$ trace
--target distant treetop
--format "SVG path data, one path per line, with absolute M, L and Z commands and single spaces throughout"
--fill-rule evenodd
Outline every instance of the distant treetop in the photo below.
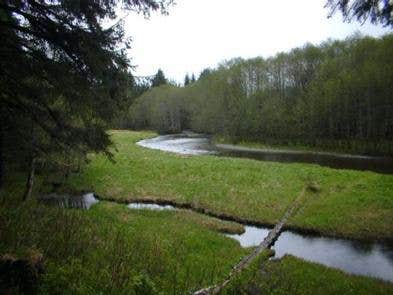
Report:
M 168 82 L 162 70 L 160 69 L 159 69 L 156 74 L 152 80 L 152 87 L 157 87 L 161 85 L 167 84 Z
M 206 77 L 211 74 L 212 70 L 208 68 L 204 69 L 200 74 L 199 79 L 204 79 L 202 78 Z
M 190 84 L 190 78 L 188 74 L 188 72 L 185 76 L 184 81 L 184 86 L 186 86 Z

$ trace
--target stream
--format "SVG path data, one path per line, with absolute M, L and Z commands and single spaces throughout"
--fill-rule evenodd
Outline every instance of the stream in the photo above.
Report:
M 287 230 L 281 233 L 272 247 L 275 251 L 274 259 L 278 259 L 287 254 L 326 266 L 338 269 L 347 273 L 372 277 L 393 282 L 393 246 L 376 242 L 369 242 L 310 235 Z M 144 147 L 182 154 L 191 155 L 204 155 L 208 154 L 229 155 L 212 145 L 208 137 L 192 133 L 185 133 L 176 135 L 166 135 L 140 141 L 136 144 Z M 334 168 L 347 168 L 363 170 L 383 170 L 383 172 L 393 172 L 391 168 L 387 169 L 378 169 L 373 165 L 367 167 L 367 163 L 374 163 L 384 158 L 378 158 L 321 153 L 311 153 L 310 159 L 315 159 L 311 162 L 326 166 L 337 166 L 333 163 L 325 164 L 317 161 L 319 157 L 333 157 L 337 160 L 344 158 L 349 158 L 343 167 Z M 79 208 L 88 209 L 98 201 L 92 192 L 78 197 L 50 195 L 40 198 L 45 203 L 65 208 Z M 259 227 L 244 223 L 245 232 L 241 234 L 226 234 L 224 235 L 238 241 L 242 247 L 251 247 L 259 245 L 267 235 L 270 229 L 265 227 Z M 179 210 L 171 205 L 163 205 L 152 203 L 134 202 L 126 206 L 133 210 Z M 270 151 L 257 159 L 277 161 L 277 151 Z M 248 156 L 249 149 L 245 147 L 246 154 L 242 148 L 237 156 Z M 273 155 L 270 159 L 263 159 L 269 154 Z M 361 168 L 358 161 L 362 162 Z
M 287 254 L 312 262 L 318 263 L 328 267 L 339 269 L 347 273 L 372 277 L 388 281 L 393 282 L 393 246 L 382 243 L 359 241 L 303 234 L 288 230 L 284 230 L 280 235 L 272 247 L 275 252 L 273 259 L 278 259 Z M 63 195 L 59 196 L 52 194 L 38 199 L 46 204 L 63 208 L 75 208 L 88 209 L 93 205 L 100 201 L 94 197 L 94 193 L 89 193 L 79 196 L 69 196 Z M 241 224 L 245 227 L 245 232 L 241 234 L 223 234 L 226 236 L 238 241 L 243 248 L 257 246 L 262 242 L 269 232 L 270 228 L 254 226 L 255 225 Z M 153 210 L 158 211 L 169 210 L 173 211 L 179 209 L 174 206 L 151 203 L 134 202 L 127 204 L 127 208 L 135 210 Z
M 275 258 L 280 258 L 288 254 L 313 262 L 339 269 L 348 273 L 373 277 L 393 282 L 393 246 L 380 243 L 372 243 L 326 237 L 320 237 L 288 231 L 283 231 L 272 247 L 275 251 Z M 165 135 L 139 141 L 137 144 L 143 147 L 182 154 L 193 155 L 202 155 L 211 154 L 221 156 L 242 157 L 265 161 L 311 163 L 341 169 L 366 170 L 384 173 L 393 173 L 393 158 L 376 157 L 320 152 L 262 149 L 256 149 L 223 144 L 213 145 L 207 136 L 190 132 L 185 132 L 181 134 Z M 227 234 L 225 235 L 238 241 L 242 247 L 250 247 L 259 245 L 269 232 L 268 228 L 245 225 L 245 232 L 241 234 Z M 156 204 L 143 204 L 133 203 L 128 206 L 133 209 L 166 210 L 174 210 L 175 208 L 171 206 L 165 208 Z
M 348 273 L 373 277 L 393 282 L 393 247 L 378 243 L 370 243 L 351 240 L 309 235 L 297 233 L 292 231 L 287 230 L 282 232 L 272 248 L 275 252 L 274 258 L 278 259 L 287 254 L 313 262 L 339 269 Z M 270 228 L 248 225 L 244 225 L 245 231 L 243 234 L 225 234 L 225 235 L 238 241 L 242 247 L 251 247 L 259 245 L 269 233 Z M 176 210 L 175 207 L 168 205 L 160 205 L 152 203 L 129 203 L 128 208 L 133 209 L 156 210 Z

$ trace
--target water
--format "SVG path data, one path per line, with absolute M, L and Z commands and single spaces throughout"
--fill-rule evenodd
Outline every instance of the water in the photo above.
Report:
M 169 135 L 159 136 L 154 138 L 142 140 L 137 143 L 138 145 L 149 148 L 181 154 L 190 155 L 194 155 L 213 154 L 217 153 L 213 150 L 208 138 L 202 135 L 196 134 L 179 134 L 177 135 Z
M 372 171 L 382 173 L 393 173 L 393 158 L 383 157 L 374 157 L 323 152 L 301 151 L 283 150 L 261 149 L 256 149 L 231 145 L 218 144 L 216 148 L 220 153 L 222 155 L 232 157 L 240 157 L 254 159 L 256 160 L 289 163 L 309 163 L 339 169 L 348 169 L 364 171 Z
M 337 239 L 322 237 L 312 237 L 298 234 L 287 231 L 281 234 L 272 248 L 276 251 L 275 257 L 280 258 L 286 254 L 290 254 L 297 257 L 313 262 L 319 263 L 324 265 L 342 270 L 348 273 L 373 277 L 382 279 L 393 282 L 393 247 L 376 243 L 364 243 L 342 239 Z
M 160 205 L 152 203 L 131 203 L 127 205 L 128 208 L 133 209 L 138 209 L 155 210 L 159 211 L 166 210 L 175 210 L 175 207 L 174 207 L 170 205 Z
M 284 231 L 279 237 L 272 247 L 275 251 L 275 258 L 280 258 L 287 254 L 326 266 L 342 270 L 348 273 L 373 277 L 393 282 L 393 247 L 377 243 L 368 243 L 349 240 L 324 237 L 315 237 L 296 233 L 289 231 Z M 260 228 L 253 226 L 246 226 L 246 232 L 239 235 L 226 234 L 230 237 L 238 241 L 242 247 L 258 246 L 268 234 L 269 230 L 265 228 Z
M 66 195 L 68 194 L 60 195 L 53 193 L 39 198 L 39 201 L 45 204 L 62 208 L 69 208 L 86 209 L 90 209 L 91 206 L 99 202 L 99 200 L 95 198 L 94 193 L 87 193 L 82 195 L 76 196 Z
M 140 141 L 137 144 L 144 147 L 182 154 L 193 155 L 215 154 L 223 156 L 251 158 L 256 160 L 267 161 L 291 163 L 310 163 L 340 169 L 366 170 L 384 173 L 393 173 L 393 158 L 385 157 L 375 157 L 322 152 L 302 151 L 267 149 L 257 149 L 225 144 L 212 145 L 208 137 L 200 134 L 188 133 L 160 136 L 153 138 Z
M 378 243 L 370 243 L 325 237 L 318 237 L 300 234 L 290 231 L 284 231 L 279 237 L 272 247 L 275 251 L 275 258 L 280 258 L 287 254 L 300 258 L 344 271 L 348 273 L 373 277 L 393 282 L 393 247 Z M 247 247 L 258 246 L 269 233 L 269 229 L 250 225 L 245 225 L 245 232 L 242 234 L 225 234 L 226 236 L 238 241 L 242 247 Z M 132 203 L 127 206 L 133 209 L 164 210 L 175 210 L 175 207 L 168 205 L 160 205 L 151 203 L 147 204 L 143 203 Z
M 246 225 L 245 227 L 244 225 L 245 231 L 243 234 L 225 234 L 225 235 L 238 241 L 242 247 L 250 247 L 259 245 L 269 233 L 269 229 L 265 228 L 261 228 L 254 226 Z

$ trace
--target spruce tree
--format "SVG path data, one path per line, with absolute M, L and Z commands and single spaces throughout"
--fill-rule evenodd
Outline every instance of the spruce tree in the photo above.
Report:
M 0 183 L 3 177 L 6 153 L 10 151 L 24 150 L 30 164 L 29 180 L 34 174 L 34 160 L 56 153 L 76 153 L 85 154 L 89 151 L 102 152 L 109 154 L 107 149 L 110 143 L 109 137 L 105 130 L 107 121 L 111 118 L 118 102 L 125 94 L 125 90 L 130 79 L 129 62 L 126 53 L 129 43 L 124 34 L 123 22 L 117 21 L 119 8 L 147 14 L 155 10 L 165 11 L 171 0 L 112 0 L 98 1 L 94 0 L 74 1 L 61 0 L 57 1 L 11 0 L 2 0 L 0 4 L 0 171 Z M 113 25 L 105 29 L 102 24 L 104 19 L 115 21 Z M 25 160 L 15 157 L 6 163 Z
M 188 73 L 185 75 L 184 84 L 184 86 L 186 86 L 190 84 L 190 79 Z
M 354 18 L 363 23 L 365 20 L 369 20 L 375 24 L 380 23 L 386 26 L 393 27 L 393 5 L 392 1 L 386 0 L 327 0 L 326 6 L 330 9 L 332 15 L 338 10 L 342 12 L 345 20 L 349 21 Z
M 154 77 L 153 76 L 152 83 L 152 87 L 158 87 L 158 86 L 167 84 L 168 82 L 162 70 L 160 69 L 159 69 Z

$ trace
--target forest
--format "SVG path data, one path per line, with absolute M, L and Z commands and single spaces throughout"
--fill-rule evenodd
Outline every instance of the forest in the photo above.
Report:
M 219 64 L 217 68 L 204 70 L 197 81 L 190 83 L 186 76 L 184 87 L 165 83 L 146 92 L 134 101 L 122 123 L 122 127 L 140 129 L 154 129 L 161 133 L 176 133 L 186 129 L 224 137 L 233 142 L 248 141 L 270 144 L 310 146 L 325 149 L 334 149 L 347 152 L 376 155 L 393 155 L 393 101 L 391 97 L 393 90 L 393 57 L 391 53 L 393 46 L 393 34 L 388 34 L 379 39 L 356 34 L 342 41 L 328 40 L 318 45 L 308 44 L 285 53 L 279 53 L 273 57 L 265 58 L 260 57 L 249 59 L 236 58 Z

